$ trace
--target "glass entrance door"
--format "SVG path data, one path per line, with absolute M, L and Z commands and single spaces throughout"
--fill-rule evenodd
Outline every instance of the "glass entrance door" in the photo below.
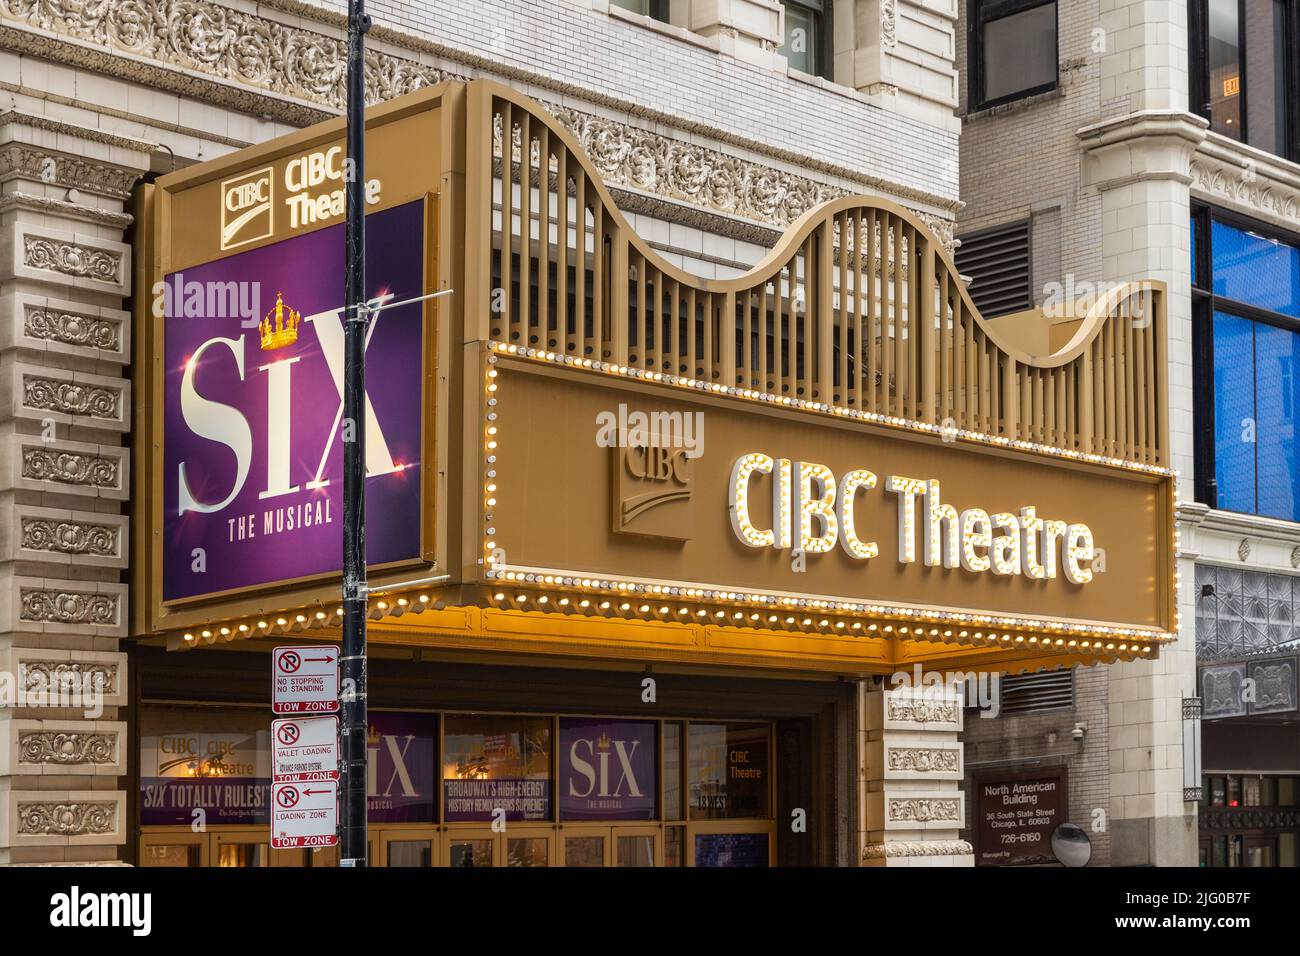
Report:
M 384 828 L 370 828 L 370 857 L 372 866 L 414 868 L 432 867 L 438 858 L 439 834 L 434 827 Z

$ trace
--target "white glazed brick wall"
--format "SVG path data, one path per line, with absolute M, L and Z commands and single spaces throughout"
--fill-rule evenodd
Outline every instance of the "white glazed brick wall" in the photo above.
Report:
M 372 0 L 367 9 L 379 24 L 407 31 L 428 41 L 487 57 L 508 67 L 528 71 L 699 124 L 704 129 L 736 135 L 949 198 L 957 197 L 957 134 L 870 105 L 856 91 L 790 75 L 723 55 L 674 35 L 592 9 L 589 0 L 477 0 L 470 6 L 462 0 Z M 344 0 L 320 0 L 312 5 L 341 12 L 347 8 Z M 460 66 L 457 71 L 470 75 L 490 75 Z

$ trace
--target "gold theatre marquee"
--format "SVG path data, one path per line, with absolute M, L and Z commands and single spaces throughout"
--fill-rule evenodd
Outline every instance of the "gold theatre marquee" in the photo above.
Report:
M 1158 283 L 1127 284 L 1050 325 L 1049 348 L 1026 347 L 1041 312 L 987 320 L 976 311 L 947 251 L 912 212 L 868 195 L 834 200 L 805 213 L 758 264 L 733 279 L 701 279 L 676 267 L 634 232 L 575 139 L 539 103 L 489 81 L 448 82 L 368 111 L 367 294 L 382 306 L 367 333 L 367 517 L 373 643 L 432 649 L 465 660 L 590 660 L 868 675 L 904 668 L 1022 670 L 1153 657 L 1175 633 L 1175 478 L 1168 466 L 1164 288 Z M 135 634 L 180 650 L 230 642 L 338 641 L 342 441 L 343 182 L 348 174 L 340 120 L 162 177 L 139 198 L 138 301 Z M 442 288 L 454 293 L 433 302 L 406 302 Z

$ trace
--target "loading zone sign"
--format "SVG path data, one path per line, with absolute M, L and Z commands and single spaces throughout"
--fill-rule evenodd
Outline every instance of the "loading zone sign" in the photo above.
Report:
M 326 645 L 313 646 L 279 647 L 273 653 L 273 712 L 277 714 L 334 713 L 339 709 L 339 674 L 337 649 Z
M 338 718 L 333 716 L 324 717 L 284 718 L 272 721 L 273 755 L 273 778 L 275 782 L 319 782 L 339 779 L 338 744 Z
M 337 783 L 333 781 L 300 783 L 273 783 L 271 790 L 271 847 L 278 849 L 336 846 L 338 842 L 337 829 Z

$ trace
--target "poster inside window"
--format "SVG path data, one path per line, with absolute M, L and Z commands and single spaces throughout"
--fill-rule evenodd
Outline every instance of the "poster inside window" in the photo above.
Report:
M 538 821 L 551 819 L 551 722 L 549 718 L 503 716 L 453 716 L 445 717 L 443 753 L 443 781 L 446 822 L 493 822 L 501 810 L 506 821 Z
M 690 816 L 694 820 L 709 819 L 764 818 L 770 816 L 770 727 L 762 723 L 704 723 L 690 722 L 687 732 L 690 770 Z

